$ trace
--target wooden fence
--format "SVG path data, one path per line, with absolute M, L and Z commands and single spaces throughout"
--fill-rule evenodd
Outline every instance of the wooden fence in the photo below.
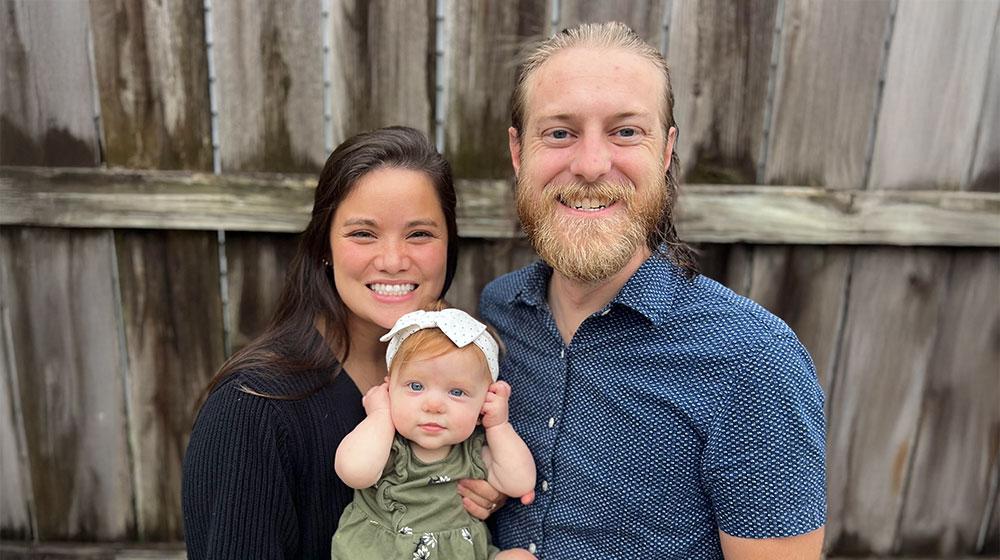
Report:
M 0 0 L 3 75 L 0 96 L 0 532 L 9 553 L 42 549 L 49 542 L 164 543 L 182 539 L 179 495 L 180 465 L 199 392 L 226 355 L 259 332 L 271 309 L 310 203 L 310 186 L 330 149 L 352 133 L 385 124 L 409 124 L 425 131 L 441 145 L 460 179 L 461 268 L 448 299 L 471 310 L 485 282 L 534 258 L 529 245 L 517 235 L 511 209 L 505 132 L 514 53 L 526 42 L 580 21 L 623 20 L 665 52 L 672 66 L 684 177 L 679 226 L 682 236 L 700 244 L 704 272 L 766 306 L 790 324 L 813 354 L 827 396 L 829 513 L 827 549 L 835 556 L 996 555 L 1000 546 L 1000 49 L 1000 0 L 510 0 Z

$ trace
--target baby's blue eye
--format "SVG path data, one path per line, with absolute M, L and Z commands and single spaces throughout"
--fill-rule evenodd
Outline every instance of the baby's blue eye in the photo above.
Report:
M 449 392 L 450 395 L 454 397 L 460 397 L 464 395 L 464 391 L 460 389 L 451 389 Z
M 408 385 L 409 389 L 413 391 L 418 391 L 416 392 L 422 391 L 424 387 L 421 383 L 417 382 L 410 382 Z

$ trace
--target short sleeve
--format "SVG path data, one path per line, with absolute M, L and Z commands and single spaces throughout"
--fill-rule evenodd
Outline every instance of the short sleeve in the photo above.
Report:
M 286 475 L 287 466 L 282 459 L 282 431 L 267 400 L 238 390 L 234 385 L 225 385 L 211 394 L 199 414 L 184 458 L 182 492 L 184 527 L 189 559 L 195 560 L 203 558 L 228 559 L 294 557 L 297 553 L 298 533 L 297 518 Z
M 720 410 L 709 436 L 702 466 L 706 489 L 713 503 L 719 528 L 730 535 L 747 538 L 775 538 L 807 533 L 824 525 L 826 515 L 825 470 L 825 422 L 823 412 L 823 396 L 812 361 L 800 343 L 793 338 L 777 338 L 755 355 L 747 359 L 732 388 L 732 393 Z
M 470 465 L 470 471 L 467 476 L 468 478 L 481 479 L 486 479 L 487 475 L 487 469 L 482 455 L 485 444 L 485 432 L 481 427 L 477 427 L 469 438 L 463 444 L 463 452 L 466 456 L 465 464 Z

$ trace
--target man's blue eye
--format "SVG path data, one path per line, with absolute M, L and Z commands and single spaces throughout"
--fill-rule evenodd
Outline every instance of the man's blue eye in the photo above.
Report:
M 558 139 L 566 139 L 569 135 L 568 131 L 564 130 L 556 130 L 552 132 L 552 134 L 553 138 Z
M 410 390 L 415 391 L 422 391 L 424 387 L 421 383 L 415 382 L 411 382 L 408 386 Z
M 637 130 L 633 128 L 623 128 L 618 131 L 620 136 L 628 138 L 633 137 L 638 134 Z
M 450 393 L 451 396 L 456 397 L 460 397 L 464 395 L 464 391 L 460 389 L 451 389 L 449 393 Z

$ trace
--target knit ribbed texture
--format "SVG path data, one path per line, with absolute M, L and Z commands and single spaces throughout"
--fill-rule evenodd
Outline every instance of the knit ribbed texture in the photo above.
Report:
M 301 395 L 330 377 L 328 372 L 268 379 L 245 372 L 233 375 L 213 391 L 198 414 L 184 460 L 182 496 L 185 537 L 189 560 L 312 558 L 329 559 L 331 541 L 342 511 L 353 498 L 353 491 L 337 479 L 332 465 L 338 443 L 365 417 L 358 389 L 345 373 L 311 396 L 296 400 L 269 399 L 249 394 L 240 387 L 271 395 Z

